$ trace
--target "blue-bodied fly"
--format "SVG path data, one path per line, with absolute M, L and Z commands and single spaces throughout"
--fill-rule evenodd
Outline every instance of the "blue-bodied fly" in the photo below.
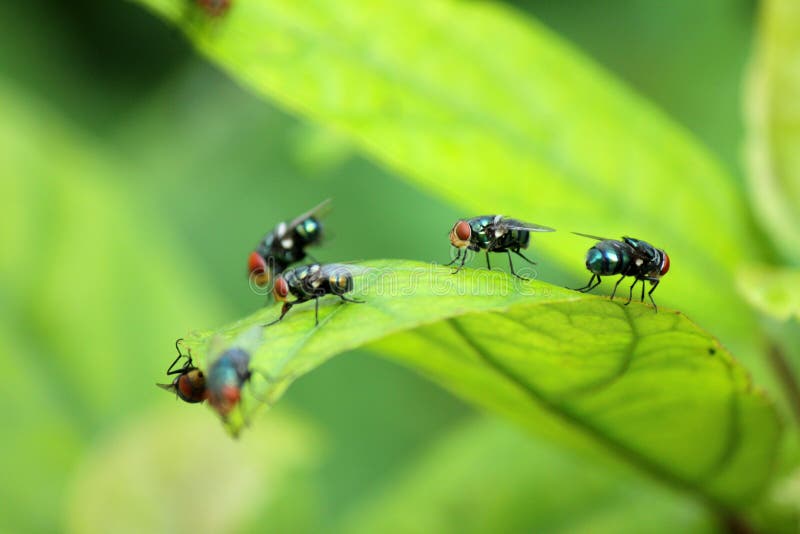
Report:
M 602 276 L 621 275 L 614 286 L 611 296 L 613 300 L 618 286 L 624 278 L 633 276 L 634 280 L 630 287 L 629 296 L 626 305 L 631 302 L 633 290 L 637 283 L 642 282 L 641 302 L 644 302 L 645 282 L 650 282 L 651 286 L 648 295 L 657 313 L 657 308 L 652 295 L 659 284 L 661 279 L 670 269 L 670 259 L 666 252 L 642 240 L 626 236 L 619 240 L 609 239 L 575 232 L 575 234 L 599 241 L 587 251 L 585 266 L 593 274 L 588 283 L 583 287 L 576 290 L 583 292 L 591 291 L 600 284 Z
M 287 270 L 276 278 L 273 290 L 273 295 L 276 301 L 281 301 L 283 304 L 279 318 L 267 325 L 269 326 L 281 321 L 294 305 L 313 300 L 315 301 L 315 326 L 319 324 L 319 299 L 327 295 L 338 296 L 343 302 L 356 303 L 363 303 L 363 301 L 345 297 L 346 293 L 352 292 L 354 287 L 353 275 L 365 271 L 363 267 L 341 264 L 322 264 L 315 263 Z M 294 296 L 295 300 L 288 300 L 290 295 Z
M 226 347 L 221 338 L 213 338 L 208 347 L 208 365 L 206 374 L 194 366 L 190 353 L 186 355 L 182 354 L 179 347 L 181 340 L 175 343 L 179 355 L 167 371 L 167 375 L 177 375 L 171 384 L 156 384 L 160 387 L 177 394 L 178 398 L 190 403 L 196 403 L 208 400 L 209 404 L 225 419 L 240 402 L 242 389 L 251 379 L 253 375 L 250 369 L 251 356 L 260 343 L 263 327 L 255 327 L 240 335 Z M 184 365 L 179 369 L 174 368 L 181 358 L 186 358 Z
M 258 285 L 266 286 L 278 275 L 284 271 L 291 265 L 302 261 L 309 256 L 306 250 L 307 247 L 319 244 L 323 237 L 323 227 L 320 219 L 330 210 L 330 199 L 327 199 L 309 211 L 288 222 L 281 222 L 260 241 L 256 248 L 250 255 L 248 261 L 248 272 Z
M 456 257 L 448 265 L 461 261 L 454 272 L 455 274 L 463 268 L 467 258 L 467 251 L 485 251 L 487 267 L 491 271 L 489 252 L 507 254 L 511 273 L 518 278 L 526 279 L 515 272 L 512 260 L 511 253 L 515 254 L 534 266 L 535 262 L 526 257 L 521 251 L 529 246 L 531 232 L 554 232 L 553 228 L 539 225 L 497 215 L 486 215 L 457 221 L 451 230 L 449 235 L 452 246 L 458 249 Z

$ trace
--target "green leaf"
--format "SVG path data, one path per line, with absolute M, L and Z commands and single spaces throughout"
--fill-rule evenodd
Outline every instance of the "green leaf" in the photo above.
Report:
M 625 234 L 641 237 L 669 251 L 674 263 L 660 296 L 664 302 L 679 307 L 721 336 L 728 344 L 750 348 L 754 333 L 752 313 L 735 292 L 733 270 L 740 258 L 752 256 L 752 240 L 744 216 L 744 203 L 727 174 L 685 132 L 538 23 L 496 3 L 432 0 L 409 5 L 391 0 L 315 1 L 313 7 L 291 0 L 239 0 L 224 18 L 202 21 L 185 15 L 185 0 L 138 0 L 183 28 L 199 50 L 255 91 L 352 139 L 356 146 L 408 179 L 463 209 L 466 216 L 487 212 L 503 213 L 553 227 L 615 237 Z M 585 239 L 558 233 L 535 241 L 552 264 L 557 262 L 577 279 L 584 277 L 583 256 L 589 244 Z M 441 221 L 442 248 L 448 247 L 444 234 L 453 221 Z M 756 362 L 748 350 L 742 356 Z
M 714 532 L 713 524 L 704 508 L 691 500 L 622 470 L 596 464 L 590 465 L 565 451 L 533 440 L 524 433 L 492 420 L 471 421 L 451 432 L 395 477 L 388 480 L 380 491 L 351 514 L 342 531 L 353 533 L 410 533 L 555 532 L 629 533 Z
M 0 532 L 63 531 L 65 488 L 77 462 L 91 453 L 92 440 L 110 427 L 120 425 L 133 413 L 173 400 L 153 386 L 156 376 L 162 377 L 172 355 L 170 344 L 188 325 L 220 322 L 225 309 L 196 268 L 188 272 L 176 258 L 187 258 L 139 197 L 126 188 L 127 165 L 113 158 L 107 148 L 37 101 L 26 97 L 0 79 L 0 107 L 4 108 L 0 132 L 0 235 L 0 367 L 6 386 L 0 389 L 0 425 L 13 439 L 4 444 L 0 467 L 7 483 L 0 485 L 0 500 L 3 504 Z
M 721 506 L 732 506 L 756 498 L 769 479 L 781 427 L 773 407 L 760 391 L 754 390 L 746 372 L 717 341 L 679 313 L 663 309 L 656 314 L 651 306 L 586 295 L 537 281 L 522 282 L 500 272 L 466 270 L 454 276 L 449 268 L 404 261 L 377 261 L 364 264 L 370 270 L 357 277 L 356 293 L 366 304 L 343 303 L 332 297 L 321 301 L 319 327 L 314 328 L 314 303 L 295 306 L 281 324 L 263 329 L 262 343 L 253 351 L 251 392 L 255 398 L 272 402 L 297 378 L 338 353 L 367 345 L 426 374 L 467 399 L 515 419 L 560 442 L 580 447 L 603 449 L 666 482 L 698 494 Z M 202 369 L 210 344 L 231 343 L 254 327 L 276 319 L 279 309 L 272 305 L 226 328 L 187 336 L 187 343 Z M 258 401 L 249 397 L 227 422 L 236 434 Z
M 749 130 L 747 143 L 750 181 L 755 208 L 761 220 L 773 238 L 773 242 L 788 260 L 800 261 L 800 106 L 798 98 L 800 91 L 800 5 L 795 0 L 772 0 L 761 4 L 761 15 L 756 54 L 750 72 L 747 118 Z
M 793 318 L 800 321 L 800 270 L 795 269 L 757 265 L 753 265 L 742 269 L 739 274 L 738 279 L 739 290 L 754 307 L 764 313 L 783 321 Z

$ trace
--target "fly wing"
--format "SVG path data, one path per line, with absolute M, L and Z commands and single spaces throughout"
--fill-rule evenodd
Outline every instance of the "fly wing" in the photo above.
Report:
M 555 229 L 545 226 L 509 218 L 503 218 L 500 223 L 508 229 L 515 230 L 520 230 L 536 232 L 554 232 Z
M 227 347 L 227 343 L 223 337 L 219 335 L 215 335 L 207 342 L 205 364 L 206 362 L 206 367 L 210 367 L 222 354 Z
M 356 261 L 352 262 L 345 262 L 325 264 L 321 267 L 324 275 L 336 274 L 340 273 L 349 274 L 353 276 L 363 275 L 376 270 L 374 267 L 370 267 L 360 264 Z
M 231 344 L 231 347 L 241 348 L 252 355 L 263 343 L 263 336 L 264 326 L 255 326 L 246 330 L 237 336 Z
M 158 387 L 167 391 L 174 394 L 177 394 L 176 386 L 172 383 L 169 384 L 159 383 L 154 384 Z
M 305 220 L 310 217 L 320 218 L 326 215 L 330 212 L 332 200 L 330 198 L 323 201 L 315 207 L 296 217 L 286 225 L 290 229 L 295 227 Z
M 613 240 L 608 238 L 595 236 L 593 235 L 577 232 L 572 232 L 573 234 L 591 239 L 593 239 L 599 241 L 608 241 Z

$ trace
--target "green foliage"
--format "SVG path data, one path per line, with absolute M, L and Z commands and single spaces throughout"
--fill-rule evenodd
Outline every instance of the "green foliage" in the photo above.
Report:
M 220 322 L 225 313 L 217 294 L 196 289 L 210 287 L 200 274 L 173 262 L 178 245 L 135 193 L 107 180 L 111 176 L 123 179 L 126 166 L 100 144 L 38 102 L 29 100 L 0 81 L 0 100 L 5 111 L 0 126 L 0 167 L 14 171 L 0 181 L 0 312 L 0 371 L 7 385 L 0 389 L 0 425 L 8 439 L 3 440 L 0 468 L 2 472 L 0 530 L 7 532 L 64 531 L 67 514 L 74 533 L 108 529 L 109 523 L 128 531 L 191 530 L 200 493 L 216 505 L 206 513 L 227 530 L 246 523 L 254 512 L 282 497 L 280 492 L 253 490 L 251 472 L 259 474 L 259 484 L 314 461 L 306 433 L 290 420 L 271 425 L 244 451 L 219 444 L 230 441 L 226 433 L 212 429 L 198 411 L 194 417 L 153 385 L 172 357 L 176 325 Z M 210 479 L 223 480 L 249 494 L 238 502 L 216 499 Z M 276 467 L 269 459 L 288 464 Z M 280 491 L 294 491 L 288 483 Z M 169 501 L 170 508 L 155 506 Z
M 587 469 L 565 452 L 530 439 L 527 435 L 495 421 L 482 420 L 470 423 L 454 430 L 406 470 L 387 483 L 384 489 L 352 514 L 344 531 L 356 533 L 399 533 L 560 532 L 627 533 L 714 532 L 713 527 L 703 509 L 689 500 L 628 473 L 602 466 Z
M 200 23 L 186 15 L 184 0 L 138 0 L 179 24 L 201 51 L 242 82 L 287 107 L 348 135 L 359 148 L 408 179 L 472 215 L 488 211 L 506 214 L 559 228 L 615 237 L 629 233 L 667 249 L 674 262 L 661 299 L 685 311 L 732 346 L 748 347 L 753 338 L 752 315 L 734 290 L 733 268 L 738 259 L 752 254 L 753 246 L 743 213 L 745 204 L 730 179 L 709 155 L 675 125 L 543 27 L 498 4 L 440 0 L 424 2 L 412 9 L 396 1 L 316 2 L 313 10 L 292 0 L 242 0 L 222 19 Z M 589 244 L 581 238 L 558 236 L 538 243 L 551 265 L 557 261 L 566 270 L 583 278 L 582 256 Z
M 665 309 L 656 315 L 650 306 L 585 295 L 536 281 L 522 282 L 504 273 L 466 270 L 454 276 L 449 268 L 410 262 L 367 262 L 356 293 L 366 304 L 343 303 L 332 297 L 322 300 L 319 326 L 314 328 L 314 303 L 296 306 L 281 324 L 265 329 L 259 346 L 253 350 L 251 369 L 258 373 L 251 386 L 255 398 L 273 401 L 297 378 L 338 353 L 376 342 L 375 348 L 439 381 L 455 393 L 516 420 L 562 443 L 604 449 L 670 484 L 699 493 L 712 502 L 734 507 L 757 497 L 770 475 L 780 429 L 773 407 L 751 384 L 748 375 L 717 341 L 680 314 Z M 279 307 L 271 306 L 222 329 L 191 336 L 186 341 L 201 369 L 210 344 L 234 343 L 277 316 Z M 253 398 L 227 421 L 232 431 L 237 434 L 257 401 Z
M 739 274 L 738 281 L 740 290 L 752 306 L 764 313 L 784 321 L 791 319 L 800 320 L 800 270 L 796 269 L 774 267 L 760 265 L 743 268 Z
M 769 387 L 759 361 L 765 336 L 796 365 L 797 322 L 754 321 L 743 299 L 778 317 L 796 316 L 790 268 L 739 270 L 741 264 L 770 263 L 752 238 L 737 178 L 723 171 L 686 133 L 543 26 L 498 3 L 433 0 L 409 6 L 384 0 L 292 2 L 288 0 L 235 0 L 228 16 L 209 20 L 187 0 L 138 0 L 175 21 L 203 53 L 253 92 L 245 92 L 190 56 L 173 31 L 130 3 L 105 3 L 75 12 L 51 0 L 48 9 L 14 2 L 0 8 L 3 121 L 0 125 L 0 371 L 3 381 L 0 532 L 127 530 L 301 532 L 403 529 L 622 531 L 712 529 L 712 513 L 730 513 L 767 532 L 797 527 L 797 491 L 796 427 L 789 428 L 779 453 L 776 412 L 730 354 L 735 354 Z M 560 228 L 606 235 L 634 234 L 668 250 L 674 266 L 656 295 L 662 311 L 583 295 L 538 282 L 520 285 L 500 273 L 425 271 L 419 296 L 378 294 L 375 279 L 364 286 L 368 305 L 322 304 L 323 328 L 312 330 L 311 303 L 296 307 L 282 325 L 269 330 L 255 360 L 277 383 L 257 378 L 239 416 L 251 418 L 262 400 L 274 401 L 292 381 L 340 352 L 360 345 L 362 354 L 337 359 L 293 386 L 286 399 L 238 442 L 230 441 L 203 406 L 186 406 L 153 387 L 172 358 L 172 341 L 191 327 L 222 324 L 264 303 L 245 289 L 242 263 L 260 231 L 330 195 L 337 201 L 329 222 L 335 236 L 320 252 L 320 259 L 394 257 L 446 259 L 446 230 L 456 217 L 494 210 Z M 652 98 L 724 155 L 738 145 L 738 66 L 749 43 L 749 2 L 672 2 L 668 8 L 641 0 L 615 6 L 529 1 L 522 3 Z M 765 4 L 759 59 L 753 74 L 750 151 L 757 208 L 775 248 L 797 262 L 796 116 L 794 103 L 797 12 L 790 2 L 775 0 Z M 590 242 L 563 231 L 533 240 L 539 279 L 573 287 L 586 281 L 581 259 Z M 389 361 L 399 362 L 474 403 L 526 426 L 530 436 L 487 422 L 452 429 L 469 409 Z M 270 307 L 223 331 L 227 337 L 278 314 Z M 368 262 L 403 279 L 418 263 Z M 262 102 L 263 95 L 312 121 L 304 125 Z M 283 412 L 289 405 L 316 420 L 313 432 Z M 201 361 L 210 331 L 190 340 Z M 780 378 L 791 388 L 791 364 Z M 28 97 L 46 94 L 48 108 Z M 489 283 L 512 288 L 492 294 Z M 438 433 L 447 438 L 428 451 Z
M 762 3 L 759 38 L 757 44 L 757 55 L 751 68 L 748 108 L 749 129 L 748 142 L 749 175 L 754 205 L 763 224 L 773 238 L 773 243 L 786 258 L 796 262 L 800 261 L 800 150 L 800 108 L 797 103 L 800 92 L 800 64 L 797 59 L 800 54 L 800 5 L 794 0 L 771 0 Z
M 659 297 L 684 309 L 760 369 L 753 350 L 757 323 L 733 286 L 737 261 L 757 254 L 742 199 L 729 176 L 679 128 L 542 27 L 496 5 L 437 0 L 411 9 L 392 1 L 318 2 L 312 11 L 288 0 L 237 2 L 225 17 L 205 20 L 180 0 L 139 0 L 184 28 L 196 46 L 238 79 L 285 106 L 331 128 L 409 180 L 473 214 L 489 209 L 561 228 L 612 236 L 631 233 L 668 250 L 674 264 Z M 599 444 L 652 474 L 723 506 L 737 506 L 757 496 L 768 480 L 780 428 L 771 406 L 752 390 L 748 377 L 720 346 L 681 315 L 645 313 L 647 308 L 582 297 L 545 285 L 531 284 L 550 294 L 530 303 L 498 304 L 480 290 L 453 303 L 432 291 L 436 281 L 416 285 L 418 294 L 401 300 L 367 292 L 371 304 L 336 308 L 319 330 L 308 330 L 308 316 L 297 312 L 278 328 L 268 330 L 253 364 L 272 381 L 253 385 L 257 396 L 273 400 L 297 377 L 334 354 L 372 341 L 376 350 L 418 368 L 461 395 L 535 427 L 541 434 L 590 448 Z M 548 262 L 580 276 L 587 241 L 564 236 L 536 240 Z M 249 326 L 267 322 L 268 312 L 261 312 L 219 332 L 229 341 Z M 195 354 L 201 354 L 211 331 L 191 338 Z M 228 423 L 236 433 L 244 421 L 240 413 Z M 394 274 L 405 277 L 407 263 Z
M 312 530 L 297 520 L 301 517 L 313 524 L 315 495 L 308 487 L 308 468 L 317 454 L 313 447 L 318 437 L 297 422 L 276 414 L 254 430 L 254 439 L 245 444 L 232 442 L 223 432 L 211 432 L 199 411 L 181 411 L 180 417 L 175 417 L 177 409 L 170 412 L 147 412 L 101 442 L 89 457 L 76 468 L 70 492 L 68 526 L 71 532 L 88 534 L 107 532 L 110 524 L 118 531 L 135 532 L 202 532 L 239 531 L 251 524 L 255 531 L 262 531 L 266 520 L 271 532 Z M 305 513 L 286 525 L 276 504 L 286 497 L 303 501 Z M 192 446 L 169 447 L 164 444 L 174 443 L 175 436 L 181 436 L 181 442 Z

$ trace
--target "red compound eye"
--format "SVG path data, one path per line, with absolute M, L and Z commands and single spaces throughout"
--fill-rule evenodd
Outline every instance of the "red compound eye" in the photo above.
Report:
M 471 227 L 466 221 L 460 220 L 453 227 L 450 234 L 450 240 L 452 245 L 456 247 L 464 247 L 468 245 L 471 234 Z
M 200 370 L 194 369 L 182 375 L 176 380 L 176 384 L 180 398 L 185 401 L 191 403 L 201 402 L 206 398 L 207 392 L 205 386 L 205 378 Z
M 266 286 L 270 281 L 270 272 L 267 267 L 267 264 L 263 257 L 256 252 L 252 252 L 248 259 L 248 272 L 257 285 Z
M 664 252 L 664 257 L 661 268 L 660 273 L 662 276 L 666 274 L 669 270 L 670 266 L 670 261 L 669 256 L 665 253 Z
M 289 288 L 287 283 L 285 279 L 281 277 L 278 277 L 275 282 L 275 285 L 273 290 L 273 294 L 276 300 L 280 301 L 284 301 L 287 299 L 289 292 Z
M 454 228 L 455 233 L 458 238 L 463 241 L 468 241 L 471 236 L 471 228 L 467 222 L 462 220 L 457 223 Z
M 248 274 L 258 274 L 262 273 L 266 271 L 267 267 L 265 260 L 256 252 L 252 252 L 249 257 L 248 262 Z

